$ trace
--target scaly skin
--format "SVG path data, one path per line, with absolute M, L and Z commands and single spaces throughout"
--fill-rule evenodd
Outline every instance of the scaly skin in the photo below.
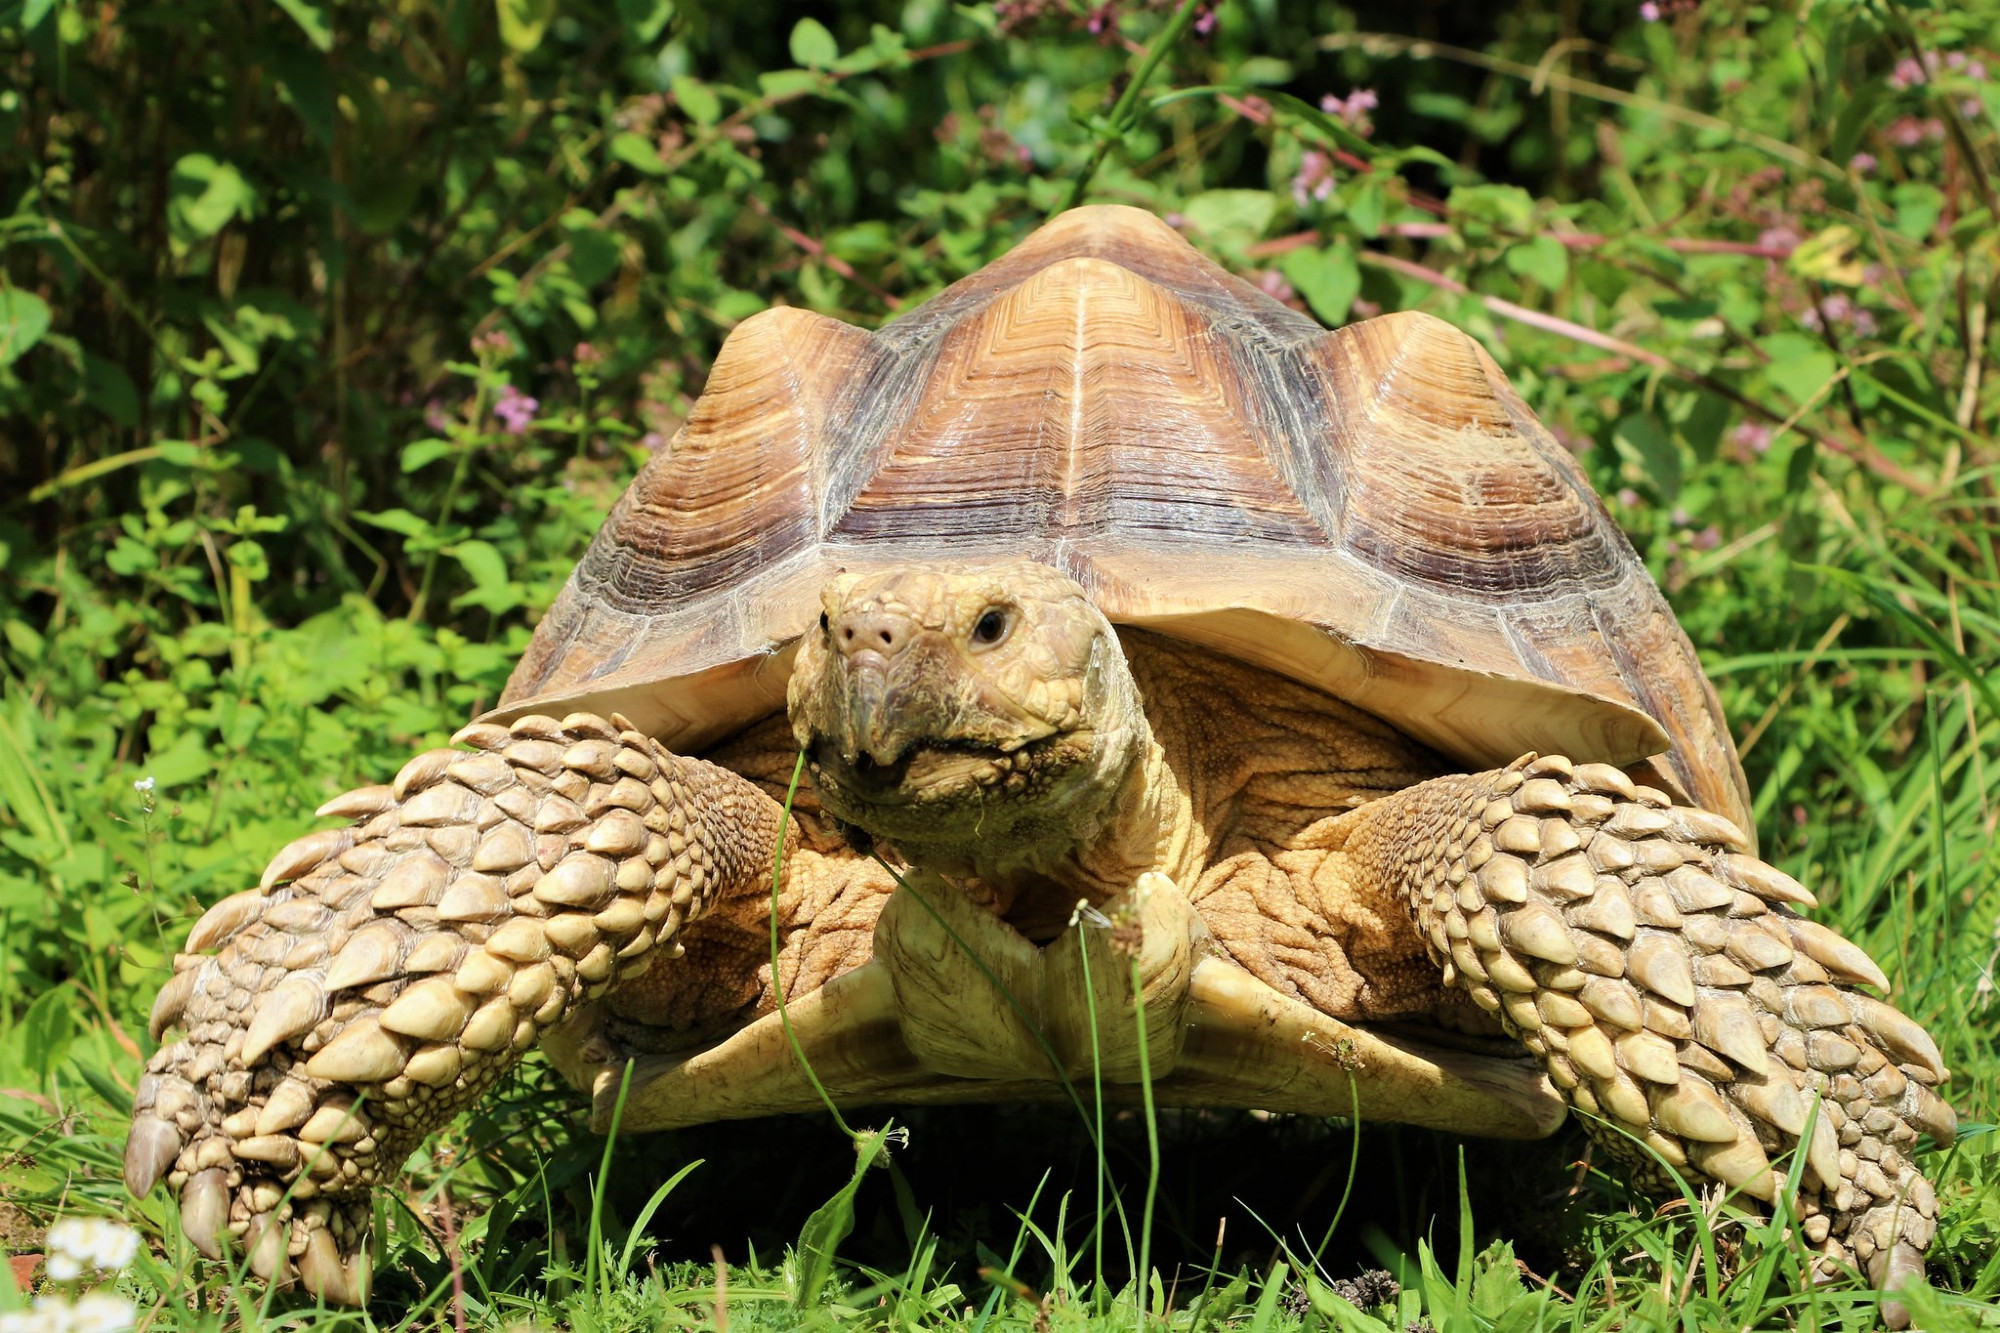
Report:
M 675 755 L 621 723 L 583 714 L 468 728 L 457 737 L 474 751 L 438 750 L 413 758 L 390 786 L 352 791 L 321 810 L 357 822 L 295 841 L 270 864 L 261 887 L 218 902 L 195 926 L 150 1019 L 155 1037 L 176 1024 L 186 1036 L 156 1052 L 139 1084 L 124 1169 L 129 1189 L 141 1196 L 163 1177 L 180 1192 L 184 1229 L 201 1252 L 219 1258 L 226 1235 L 265 1279 L 299 1278 L 314 1295 L 354 1305 L 367 1300 L 369 1196 L 424 1138 L 481 1095 L 553 1024 L 653 963 L 682 927 L 727 893 L 768 877 L 783 810 L 736 773 Z
M 1530 755 L 1505 770 L 1424 782 L 1355 813 L 1346 850 L 1404 897 L 1443 971 L 1532 1050 L 1598 1141 L 1645 1187 L 1671 1189 L 1654 1160 L 1623 1135 L 1636 1137 L 1676 1168 L 1774 1203 L 1786 1179 L 1772 1160 L 1811 1132 L 1796 1210 L 1825 1275 L 1853 1263 L 1877 1286 L 1895 1287 L 1919 1275 L 1938 1211 L 1934 1190 L 1909 1162 L 1920 1133 L 1948 1146 L 1957 1121 L 1933 1088 L 1947 1077 L 1938 1049 L 1919 1025 L 1858 987 L 1886 988 L 1886 979 L 1862 950 L 1792 909 L 1814 901 L 1792 878 L 1736 850 L 1742 836 L 1726 819 L 1672 802 L 1608 766 Z
M 1919 1133 L 1947 1143 L 1954 1129 L 1939 1052 L 1918 1025 L 1857 987 L 1887 984 L 1862 951 L 1791 910 L 1813 900 L 1796 882 L 1747 855 L 1728 820 L 1672 802 L 1606 766 L 1530 757 L 1498 772 L 1420 780 L 1435 757 L 1402 751 L 1296 685 L 1232 669 L 1146 709 L 1116 634 L 1079 586 L 1038 565 L 843 578 L 825 592 L 825 619 L 802 643 L 790 690 L 790 725 L 808 754 L 821 808 L 925 870 L 1002 897 L 1017 891 L 1102 902 L 1151 872 L 1207 887 L 1227 951 L 1279 988 L 1360 930 L 1377 1004 L 1424 1009 L 1420 954 L 1523 1042 L 1641 1185 L 1661 1184 L 1654 1159 L 1605 1126 L 1620 1126 L 1678 1169 L 1771 1202 L 1784 1182 L 1772 1159 L 1806 1140 L 1799 1217 L 1825 1268 L 1851 1261 L 1887 1287 L 1920 1274 L 1937 1200 L 1909 1161 Z M 728 895 L 760 895 L 783 819 L 777 802 L 745 777 L 665 750 L 628 727 L 583 715 L 467 729 L 474 749 L 420 755 L 389 787 L 354 792 L 326 807 L 357 825 L 307 836 L 278 857 L 260 889 L 223 901 L 198 922 L 154 1013 L 154 1029 L 185 1027 L 140 1082 L 126 1178 L 140 1194 L 164 1176 L 180 1190 L 188 1234 L 211 1255 L 228 1232 L 265 1277 L 290 1276 L 333 1300 L 365 1299 L 367 1192 L 556 1022 L 673 950 L 678 929 Z M 1354 907 L 1407 906 L 1415 933 L 1367 926 Z M 1162 649 L 1143 673 L 1149 682 L 1182 680 Z M 1408 787 L 1368 800 L 1368 774 Z M 1279 934 L 1252 928 L 1289 901 Z

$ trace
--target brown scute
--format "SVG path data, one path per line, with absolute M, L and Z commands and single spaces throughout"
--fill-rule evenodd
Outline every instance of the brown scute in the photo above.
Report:
M 1628 766 L 1666 750 L 1648 778 L 1749 827 L 1747 790 L 1712 691 L 1656 586 L 1579 471 L 1473 340 L 1426 314 L 1397 313 L 1329 333 L 1220 269 L 1159 220 L 1133 209 L 1100 206 L 1063 214 L 999 260 L 873 334 L 794 309 L 766 311 L 732 333 L 685 428 L 639 475 L 542 623 L 495 716 L 616 708 L 675 749 L 698 749 L 781 706 L 789 645 L 818 615 L 818 589 L 836 572 L 1027 556 L 1082 582 L 1111 621 L 1188 637 L 1350 701 L 1468 766 L 1491 767 L 1532 748 Z

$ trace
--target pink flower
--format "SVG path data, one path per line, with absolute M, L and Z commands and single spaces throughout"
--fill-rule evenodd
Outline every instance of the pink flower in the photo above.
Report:
M 1218 25 L 1218 16 L 1214 9 L 1204 7 L 1198 14 L 1193 23 L 1193 30 L 1199 37 L 1207 37 L 1215 31 Z
M 1773 431 L 1766 425 L 1755 422 L 1743 422 L 1731 434 L 1732 443 L 1752 454 L 1761 456 L 1769 451 L 1773 438 Z
M 426 403 L 423 418 L 425 425 L 436 434 L 444 434 L 451 426 L 451 418 L 444 406 L 439 400 L 433 398 Z
M 1914 116 L 1903 116 L 1891 123 L 1883 132 L 1890 143 L 1898 147 L 1915 147 L 1921 145 L 1924 139 L 1924 123 Z
M 1379 106 L 1378 95 L 1371 89 L 1356 89 L 1345 99 L 1329 94 L 1324 95 L 1319 103 L 1322 111 L 1339 117 L 1363 135 L 1369 134 L 1370 128 L 1367 113 Z
M 503 387 L 494 406 L 494 413 L 501 421 L 507 433 L 516 436 L 525 435 L 539 410 L 539 400 L 523 394 L 511 384 Z
M 1645 22 L 1658 22 L 1662 16 L 1662 12 L 1658 4 L 1651 0 L 1646 0 L 1639 7 L 1639 15 Z
M 473 337 L 471 344 L 471 349 L 475 356 L 493 355 L 497 359 L 511 358 L 515 350 L 512 340 L 505 331 L 496 329 Z
M 1317 150 L 1307 150 L 1303 155 L 1301 164 L 1291 183 L 1293 197 L 1300 208 L 1305 208 L 1310 200 L 1324 201 L 1332 194 L 1335 184 L 1332 159 L 1328 155 Z
M 588 341 L 581 341 L 574 346 L 573 359 L 577 366 L 596 366 L 604 360 L 603 353 Z
M 1926 73 L 1923 65 L 1916 60 L 1905 56 L 1897 62 L 1888 80 L 1891 88 L 1904 89 L 1925 81 Z
M 1864 151 L 1855 153 L 1848 164 L 1850 169 L 1858 174 L 1870 174 L 1878 167 L 1878 161 L 1873 154 Z
M 1960 114 L 1967 119 L 1976 119 L 1984 114 L 1985 106 L 1979 98 L 1966 98 L 1959 103 Z
M 1256 278 L 1256 286 L 1268 295 L 1281 302 L 1289 302 L 1295 294 L 1293 288 L 1279 271 L 1272 269 L 1262 271 Z

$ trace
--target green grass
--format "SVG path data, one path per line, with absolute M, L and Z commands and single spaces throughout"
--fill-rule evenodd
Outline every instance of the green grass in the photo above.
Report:
M 1660 1 L 1656 22 L 1624 0 L 1466 7 L 1432 34 L 1395 6 L 1228 3 L 1211 32 L 1181 4 L 1129 4 L 1093 33 L 1085 4 L 853 3 L 810 23 L 771 0 L 716 7 L 580 0 L 540 27 L 537 6 L 135 0 L 119 7 L 0 2 L 0 1242 L 29 1254 L 56 1216 L 124 1216 L 148 1245 L 120 1282 L 150 1328 L 867 1327 L 1309 1330 L 1873 1327 L 1876 1297 L 1855 1286 L 1806 1287 L 1797 1250 L 1772 1223 L 1694 1201 L 1635 1200 L 1573 1130 L 1528 1146 L 1295 1118 L 1065 1107 L 849 1110 L 876 1166 L 826 1114 L 601 1141 L 583 1129 L 583 1103 L 537 1060 L 425 1148 L 381 1206 L 377 1301 L 365 1314 L 320 1311 L 194 1261 L 165 1196 L 126 1200 L 117 1167 L 149 1000 L 200 908 L 246 883 L 332 793 L 386 776 L 494 700 L 537 617 L 656 434 L 670 434 L 732 324 L 780 300 L 872 326 L 990 260 L 1071 196 L 1150 206 L 1230 267 L 1334 324 L 1378 309 L 1427 308 L 1478 335 L 1606 497 L 1700 649 L 1745 754 L 1765 854 L 1820 895 L 1818 917 L 1866 946 L 1946 1053 L 1961 1141 L 1924 1159 L 1945 1207 L 1918 1322 L 1934 1330 L 2000 1325 L 2000 932 L 2000 256 L 1993 243 L 2000 151 L 2000 4 L 1825 0 L 1801 9 Z M 1343 1284 L 1376 1269 L 1401 1283 L 1393 1309 L 1343 1305 Z

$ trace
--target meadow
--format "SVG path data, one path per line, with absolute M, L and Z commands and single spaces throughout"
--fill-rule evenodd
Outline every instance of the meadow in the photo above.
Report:
M 1626 1191 L 1573 1126 L 1545 1144 L 1492 1144 L 1385 1126 L 1234 1114 L 1117 1112 L 1100 1136 L 1067 1109 L 881 1110 L 769 1120 L 605 1141 L 584 1129 L 584 1104 L 538 1059 L 425 1148 L 380 1206 L 376 1299 L 366 1311 L 324 1310 L 193 1256 L 165 1191 L 129 1200 L 117 1169 L 152 996 L 203 906 L 248 884 L 328 797 L 390 775 L 494 701 L 536 620 L 638 463 L 673 434 L 730 327 L 776 302 L 875 327 L 1003 252 L 1051 212 L 1087 199 L 1148 207 L 1229 268 L 1331 326 L 1402 308 L 1433 312 L 1478 337 L 1585 470 L 1668 596 L 1720 692 L 1753 786 L 1763 855 L 1819 893 L 1818 917 L 1868 948 L 1946 1054 L 1960 1140 L 1922 1158 L 1943 1203 L 1921 1328 L 2000 1327 L 2000 859 L 2000 2 L 1567 0 L 1560 4 L 860 0 L 836 6 L 624 0 L 0 0 L 0 1230 L 3 1333 L 318 1328 L 1173 1330 L 1871 1329 L 1879 1297 L 1853 1282 L 1811 1287 L 1795 1234 L 1694 1192 L 1664 1204 Z M 143 1243 L 79 1258 L 54 1221 L 117 1218 Z

